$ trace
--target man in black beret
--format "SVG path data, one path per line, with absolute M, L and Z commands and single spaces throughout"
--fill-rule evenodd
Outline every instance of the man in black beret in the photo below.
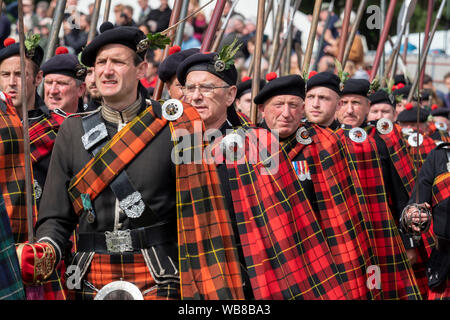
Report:
M 374 93 L 369 96 L 370 106 L 369 113 L 367 117 L 367 121 L 375 121 L 384 118 L 388 119 L 392 122 L 396 121 L 395 120 L 395 109 L 396 103 L 394 94 L 390 94 L 385 91 L 380 89 Z
M 167 85 L 168 92 L 170 97 L 175 99 L 182 100 L 183 96 L 182 86 L 180 84 L 177 78 L 176 73 L 178 67 L 180 63 L 190 56 L 194 54 L 199 52 L 199 48 L 194 48 L 186 50 L 181 51 L 180 47 L 176 46 L 170 48 L 168 57 L 160 63 L 158 70 L 158 75 L 161 80 Z
M 404 84 L 400 82 L 397 86 L 397 90 L 395 87 L 392 93 L 400 102 L 398 102 L 397 101 L 395 110 L 396 114 L 395 115 L 397 119 L 398 114 L 404 110 L 405 110 L 405 106 L 408 102 L 407 100 L 409 93 L 411 89 L 411 85 L 407 84 L 408 85 L 402 85 Z M 401 87 L 399 89 L 398 85 L 399 86 Z
M 22 119 L 22 101 L 21 86 L 20 51 L 20 44 L 15 42 L 13 38 L 7 38 L 4 42 L 5 47 L 0 50 L 0 89 L 5 92 L 10 96 L 19 115 Z M 27 105 L 30 110 L 37 109 L 44 104 L 38 96 L 36 90 L 43 78 L 43 74 L 40 70 L 40 65 L 42 61 L 44 53 L 42 48 L 37 43 L 33 51 L 27 51 L 25 63 L 27 94 Z
M 419 130 L 423 133 L 427 132 L 427 121 L 430 113 L 427 109 L 420 107 L 419 110 L 419 119 L 417 116 L 418 110 L 418 106 L 412 106 L 412 103 L 406 105 L 406 107 L 397 117 L 397 121 L 399 125 L 403 128 L 414 130 L 418 129 L 417 128 L 417 123 L 418 121 Z
M 330 72 L 321 72 L 314 75 L 311 75 L 306 84 L 305 115 L 309 122 L 317 124 L 324 127 L 329 127 L 334 130 L 338 127 L 338 123 L 335 119 L 335 114 L 338 107 L 341 93 L 340 86 L 340 79 L 334 74 Z
M 369 81 L 362 79 L 350 79 L 346 81 L 343 89 L 339 107 L 337 111 L 337 118 L 341 124 L 348 125 L 352 127 L 360 127 L 366 119 L 370 106 L 368 97 L 370 86 Z
M 244 77 L 241 81 L 237 86 L 237 91 L 235 103 L 237 111 L 242 113 L 251 119 L 251 110 L 252 80 L 250 77 Z M 265 84 L 265 80 L 261 79 L 259 85 L 259 90 L 262 90 Z M 260 123 L 262 119 L 262 116 L 260 112 L 258 112 L 257 119 L 257 123 Z
M 145 96 L 140 83 L 148 64 L 143 60 L 146 49 L 154 45 L 161 47 L 160 38 L 153 38 L 152 42 L 136 27 L 115 27 L 107 21 L 100 28 L 101 33 L 82 51 L 81 62 L 88 67 L 94 68 L 96 86 L 102 98 L 101 108 L 82 117 L 71 117 L 65 120 L 59 132 L 52 157 L 48 181 L 43 196 L 36 229 L 37 243 L 20 245 L 18 250 L 24 282 L 45 281 L 49 272 L 64 256 L 72 233 L 77 229 L 77 253 L 69 264 L 76 265 L 81 275 L 69 289 L 71 295 L 77 299 L 102 299 L 111 290 L 116 293 L 131 287 L 130 294 L 137 299 L 180 299 L 180 279 L 184 286 L 183 297 L 211 299 L 243 299 L 238 275 L 217 270 L 239 270 L 236 250 L 229 238 L 232 232 L 225 223 L 219 230 L 217 221 L 225 222 L 222 200 L 207 182 L 217 181 L 215 168 L 204 163 L 193 166 L 188 163 L 176 164 L 172 154 L 174 143 L 171 139 L 186 131 L 193 134 L 194 121 L 202 122 L 196 111 L 189 105 L 173 100 L 163 106 Z M 43 253 L 47 270 L 35 269 L 33 256 Z M 218 251 L 208 252 L 200 244 L 213 242 Z M 198 215 L 207 215 L 207 222 L 201 222 L 201 230 L 196 230 Z M 179 264 L 177 234 L 181 238 L 179 246 L 189 251 L 181 254 Z M 194 250 L 198 255 L 193 263 L 190 250 Z M 195 234 L 185 235 L 184 226 Z M 203 206 L 201 212 L 196 210 L 197 205 Z M 193 188 L 199 189 L 191 194 Z
M 58 47 L 55 52 L 55 56 L 46 61 L 41 67 L 44 78 L 44 100 L 47 106 L 51 110 L 59 109 L 67 114 L 71 114 L 84 111 L 82 99 L 85 93 L 86 85 L 84 82 L 86 74 L 86 68 L 79 63 L 77 55 L 69 54 L 67 48 L 63 47 Z
M 263 117 L 264 121 L 263 127 L 267 127 L 270 131 L 276 131 L 280 138 L 284 139 L 296 132 L 304 115 L 305 83 L 301 76 L 297 75 L 289 75 L 277 78 L 275 73 L 269 73 L 265 78 L 269 81 L 254 99 Z

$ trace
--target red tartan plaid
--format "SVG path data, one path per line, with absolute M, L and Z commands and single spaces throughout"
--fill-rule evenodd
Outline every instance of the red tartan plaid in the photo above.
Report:
M 91 286 L 83 285 L 81 289 L 76 291 L 69 289 L 69 297 L 73 299 L 90 300 L 94 299 L 97 292 L 94 288 L 98 290 L 111 282 L 120 280 L 130 282 L 137 286 L 143 295 L 145 300 L 171 300 L 179 298 L 179 285 L 174 282 L 170 282 L 165 285 L 157 284 L 151 275 L 142 253 L 132 254 L 134 253 L 120 254 L 100 254 L 96 253 L 93 258 L 87 273 L 85 279 Z
M 11 225 L 14 241 L 17 243 L 28 241 L 28 236 L 25 189 L 25 160 L 24 151 L 23 128 L 20 120 L 9 98 L 6 101 L 2 99 L 1 103 L 6 105 L 6 112 L 0 112 L 0 182 L 6 208 Z M 34 201 L 33 210 L 34 224 L 37 219 L 37 214 L 36 205 Z
M 245 160 L 243 163 L 233 162 L 227 164 L 230 185 L 241 242 L 248 272 L 255 299 L 348 299 L 346 292 L 325 238 L 293 168 L 284 151 L 269 143 L 274 141 L 273 135 L 262 129 L 245 128 L 246 146 Z M 277 172 L 268 172 L 264 161 L 260 159 L 255 165 L 251 160 L 250 154 L 270 154 L 269 159 L 279 158 Z M 255 152 L 256 144 L 258 140 L 259 149 Z
M 40 120 L 32 124 L 29 129 L 31 158 L 33 163 L 37 163 L 43 158 L 50 154 L 53 148 L 55 142 L 56 136 L 60 126 L 64 120 L 64 118 L 52 112 L 51 112 L 50 116 L 45 116 Z
M 361 207 L 365 212 L 365 227 L 370 238 L 376 261 L 381 271 L 382 299 L 407 299 L 420 297 L 413 271 L 408 261 L 403 243 L 399 234 L 397 226 L 388 206 L 381 165 L 375 140 L 369 134 L 363 142 L 355 142 L 348 137 L 348 130 L 339 130 L 347 134 L 340 134 L 342 143 L 345 147 L 354 182 L 357 190 L 361 190 L 364 201 L 360 201 Z
M 408 152 L 408 149 L 402 137 L 401 131 L 401 127 L 397 124 L 393 124 L 393 129 L 390 133 L 386 134 L 378 134 L 383 140 L 388 150 L 391 161 L 394 165 L 397 172 L 401 180 L 403 185 L 407 191 L 409 195 L 411 195 L 415 183 L 416 173 L 414 165 L 412 162 L 412 158 Z M 369 135 L 374 136 L 372 135 L 376 134 L 375 127 Z

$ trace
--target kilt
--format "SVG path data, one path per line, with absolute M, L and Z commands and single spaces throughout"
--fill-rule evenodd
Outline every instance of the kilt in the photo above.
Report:
M 10 222 L 6 210 L 2 194 L 0 192 L 0 300 L 24 300 L 25 296 L 19 264 L 16 253 L 15 246 L 11 231 Z
M 265 130 L 245 127 L 246 146 L 244 160 L 227 163 L 229 181 L 240 238 L 251 285 L 256 299 L 304 299 L 324 300 L 349 299 L 323 233 L 309 202 L 305 195 L 294 169 L 286 153 L 275 144 L 270 144 L 274 137 Z M 271 160 L 278 164 L 276 171 L 270 171 L 266 164 Z M 266 155 L 253 162 L 252 154 Z M 258 145 L 258 151 L 251 150 Z
M 120 280 L 130 282 L 137 286 L 143 295 L 145 300 L 166 300 L 179 299 L 179 284 L 175 282 L 170 282 L 162 285 L 155 282 L 146 263 L 142 253 L 106 254 L 95 253 L 79 290 L 73 289 L 69 290 L 69 299 L 84 300 L 91 300 L 95 298 L 97 291 L 111 282 Z

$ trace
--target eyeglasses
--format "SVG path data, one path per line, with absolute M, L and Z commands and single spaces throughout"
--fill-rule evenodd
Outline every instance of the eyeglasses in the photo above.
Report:
M 229 88 L 230 86 L 224 86 L 204 85 L 197 85 L 199 86 L 191 85 L 186 85 L 183 90 L 185 96 L 192 96 L 195 92 L 197 88 L 201 94 L 205 96 L 209 96 L 213 94 L 214 93 L 214 89 L 219 88 Z

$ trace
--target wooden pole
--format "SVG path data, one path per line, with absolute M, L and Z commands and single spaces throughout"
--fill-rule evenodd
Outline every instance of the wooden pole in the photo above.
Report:
M 440 20 L 441 19 L 446 0 L 443 0 L 440 6 L 430 34 L 429 36 L 429 40 L 426 47 L 422 52 L 422 56 L 421 57 L 420 62 L 417 67 L 419 71 L 416 76 L 413 82 L 407 101 L 411 101 L 415 90 L 417 88 L 419 80 L 420 72 L 425 66 L 424 64 L 426 56 L 428 53 L 435 33 Z
M 275 32 L 273 36 L 273 40 L 271 54 L 269 60 L 269 72 L 271 72 L 275 70 L 275 62 L 277 53 L 280 46 L 280 37 L 283 20 L 284 10 L 285 12 L 285 6 L 286 0 L 280 0 L 279 6 L 278 7 L 275 25 Z
M 308 71 L 315 39 L 316 35 L 317 25 L 318 23 L 322 0 L 317 0 L 314 7 L 313 14 L 310 31 L 309 33 L 307 45 L 304 59 L 303 63 L 302 72 L 304 74 Z
M 366 7 L 368 0 L 361 0 L 361 1 L 358 8 L 356 16 L 356 19 L 353 25 L 347 42 L 345 48 L 343 56 L 342 67 L 344 69 L 350 53 L 356 33 L 358 29 L 363 15 L 364 15 Z
M 182 22 L 177 29 L 176 32 L 174 43 L 174 45 L 177 45 L 181 47 L 183 40 L 185 25 L 185 19 L 187 15 L 188 11 L 189 4 L 189 0 L 183 0 L 182 6 L 180 14 L 180 17 L 179 17 Z
M 254 61 L 254 73 L 252 79 L 251 112 L 251 120 L 255 125 L 257 122 L 257 115 L 258 111 L 257 106 L 253 101 L 259 92 L 259 84 L 261 77 L 261 66 L 262 46 L 263 42 L 264 22 L 264 18 L 265 0 L 258 0 L 257 21 L 255 46 Z
M 427 45 L 429 38 L 429 32 L 430 30 L 432 17 L 434 4 L 434 0 L 428 0 L 427 17 L 425 29 L 425 32 L 423 46 L 424 49 Z M 425 72 L 426 67 L 424 67 L 422 70 L 420 75 L 419 88 L 421 91 L 423 88 L 423 84 Z M 426 66 L 426 54 L 425 56 L 425 65 Z
M 240 0 L 234 0 L 234 1 L 227 16 L 224 21 L 218 33 L 215 38 L 215 40 L 211 48 L 212 53 L 213 52 L 215 52 L 218 50 L 220 43 L 221 42 L 227 26 L 231 17 L 234 12 L 235 7 L 239 1 Z
M 108 21 L 109 17 L 110 10 L 111 4 L 111 0 L 106 0 L 105 4 L 105 8 L 103 18 L 103 22 L 104 22 Z
M 200 51 L 203 52 L 207 52 L 210 50 L 216 31 L 221 19 L 223 12 L 226 0 L 217 0 L 217 2 L 212 14 L 208 27 L 205 33 L 204 39 L 201 46 Z
M 30 144 L 29 134 L 28 111 L 27 95 L 26 76 L 26 69 L 25 64 L 26 60 L 25 51 L 25 41 L 23 15 L 23 5 L 22 0 L 18 0 L 18 22 L 19 26 L 20 58 L 21 80 L 22 117 L 23 123 L 24 150 L 25 170 L 25 195 L 26 209 L 28 233 L 28 239 L 29 243 L 34 243 L 34 223 L 32 207 L 32 198 L 33 190 L 31 178 L 31 167 Z
M 389 4 L 388 10 L 386 15 L 385 22 L 382 33 L 380 37 L 380 40 L 378 44 L 376 53 L 375 57 L 370 76 L 370 83 L 374 79 L 377 73 L 381 58 L 383 51 L 384 53 L 385 44 L 393 18 L 394 14 L 395 6 L 397 1 L 395 0 L 391 0 Z
M 174 25 L 176 21 L 178 21 L 181 10 L 182 0 L 175 0 L 169 23 L 169 26 Z M 159 100 L 161 97 L 164 86 L 164 81 L 163 83 L 159 77 L 158 79 L 155 88 L 153 98 L 155 100 Z M 162 60 L 164 60 L 168 55 L 170 46 L 171 46 L 174 40 L 175 33 L 175 29 L 171 29 L 168 35 L 168 36 L 171 40 L 171 44 L 166 46 L 164 51 Z
M 348 1 L 348 0 L 345 3 L 345 12 L 343 21 L 342 30 L 340 37 L 339 43 L 338 56 L 337 58 L 339 62 L 341 62 L 343 68 L 344 68 L 343 61 L 345 48 L 347 41 L 349 27 L 353 1 L 352 0 Z
M 316 53 L 312 70 L 317 70 L 317 66 L 319 61 L 321 51 L 323 50 L 323 45 L 326 31 L 329 23 L 331 19 L 333 10 L 334 8 L 334 4 L 335 0 L 332 0 L 328 8 L 327 13 L 327 17 L 325 21 L 324 28 L 321 35 L 320 36 L 318 42 L 318 49 Z
M 99 15 L 101 4 L 101 0 L 96 0 L 95 2 L 92 20 L 91 21 L 90 28 L 88 36 L 87 43 L 88 44 L 92 41 L 96 34 L 97 25 L 98 23 Z

